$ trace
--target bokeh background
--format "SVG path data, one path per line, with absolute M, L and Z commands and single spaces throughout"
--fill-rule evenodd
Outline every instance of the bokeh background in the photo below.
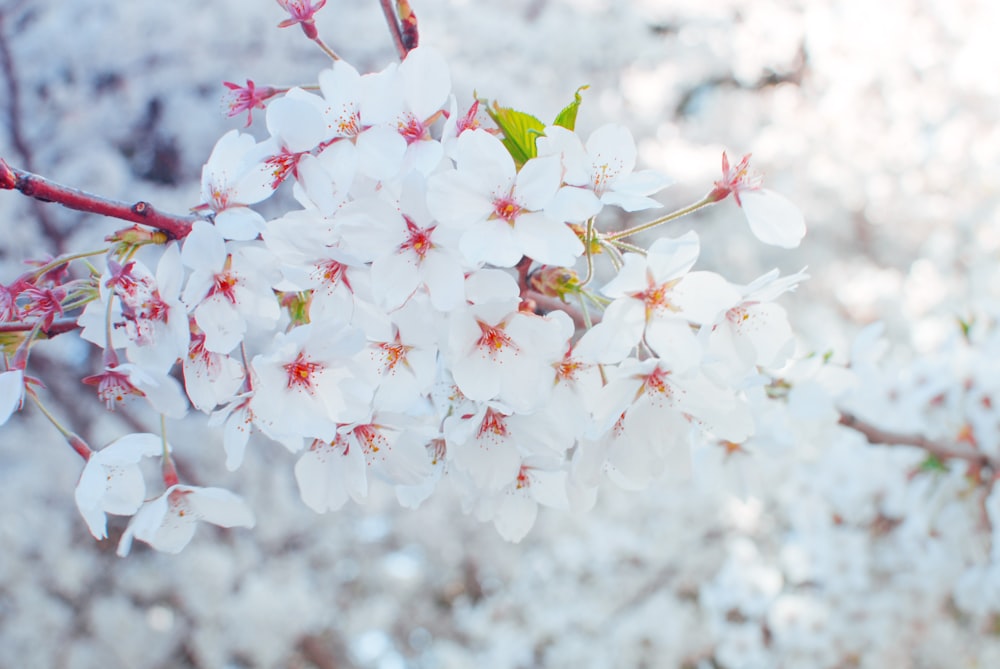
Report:
M 332 515 L 317 516 L 300 503 L 291 474 L 291 456 L 273 444 L 256 442 L 243 469 L 229 474 L 217 436 L 199 416 L 169 427 L 187 481 L 228 487 L 244 494 L 258 514 L 256 530 L 227 532 L 203 526 L 191 546 L 174 558 L 139 547 L 124 561 L 113 555 L 124 522 L 112 523 L 112 540 L 95 543 L 73 506 L 72 491 L 82 464 L 37 412 L 28 408 L 0 432 L 0 667 L 376 668 L 475 667 L 947 667 L 1000 666 L 1000 645 L 993 629 L 955 610 L 947 555 L 936 572 L 923 562 L 877 596 L 862 586 L 831 603 L 825 617 L 798 616 L 820 649 L 768 650 L 767 632 L 731 615 L 719 592 L 740 591 L 749 607 L 782 589 L 783 499 L 732 495 L 698 482 L 666 481 L 641 494 L 604 490 L 594 512 L 581 516 L 542 512 L 537 526 L 520 545 L 510 545 L 463 513 L 455 497 L 438 495 L 416 512 L 398 510 L 389 490 Z M 699 199 L 717 177 L 721 152 L 752 153 L 768 184 L 804 210 L 810 234 L 792 253 L 761 247 L 731 202 L 673 225 L 668 234 L 698 229 L 705 251 L 699 265 L 745 283 L 774 266 L 787 273 L 807 266 L 811 279 L 786 301 L 800 339 L 799 355 L 831 351 L 842 358 L 861 326 L 884 320 L 894 356 L 925 355 L 995 286 L 1000 170 L 1000 4 L 989 0 L 629 0 L 413 0 L 423 41 L 447 54 L 460 105 L 479 95 L 550 119 L 586 83 L 578 129 L 584 134 L 611 120 L 633 129 L 644 165 L 664 170 L 678 182 L 659 196 L 668 207 Z M 13 165 L 83 189 L 180 213 L 199 202 L 199 172 L 217 138 L 243 121 L 223 116 L 221 81 L 308 84 L 328 62 L 296 29 L 277 30 L 284 13 L 273 0 L 196 1 L 0 0 L 0 155 Z M 0 282 L 15 277 L 24 259 L 94 247 L 120 224 L 0 193 Z M 136 407 L 109 416 L 78 379 L 97 368 L 99 355 L 68 335 L 31 357 L 49 387 L 50 404 L 91 443 L 104 444 L 128 430 L 156 431 L 157 419 Z M 375 0 L 329 0 L 316 21 L 325 40 L 362 72 L 380 69 L 395 57 L 380 8 Z M 866 544 L 861 571 L 881 555 Z M 263 138 L 262 116 L 250 130 Z

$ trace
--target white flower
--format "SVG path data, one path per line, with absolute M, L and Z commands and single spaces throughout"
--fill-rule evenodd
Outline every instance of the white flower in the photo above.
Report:
M 723 178 L 715 183 L 715 187 L 709 196 L 714 201 L 719 201 L 732 194 L 737 203 L 743 210 L 753 234 L 764 243 L 787 248 L 797 247 L 806 232 L 804 217 L 799 209 L 784 197 L 772 191 L 760 187 L 760 177 L 751 172 L 749 166 L 749 153 L 735 166 L 730 166 L 728 157 L 724 151 L 722 159 Z
M 273 193 L 272 178 L 264 164 L 251 160 L 249 156 L 257 146 L 253 136 L 232 130 L 219 139 L 202 171 L 201 190 L 203 206 L 215 213 L 214 222 L 220 233 L 227 239 L 246 240 L 255 238 L 263 226 L 264 218 L 246 206 L 267 199 Z
M 162 495 L 145 503 L 136 514 L 123 534 L 117 550 L 118 555 L 124 557 L 130 552 L 134 538 L 145 542 L 157 550 L 174 554 L 179 553 L 192 539 L 200 519 L 222 527 L 243 527 L 252 528 L 255 524 L 254 514 L 242 499 L 226 489 L 179 485 L 170 486 Z
M 634 171 L 637 155 L 634 139 L 627 128 L 616 124 L 607 124 L 590 135 L 585 148 L 576 132 L 557 126 L 550 126 L 538 141 L 539 155 L 561 155 L 564 172 L 563 180 L 568 186 L 560 189 L 548 211 L 552 216 L 560 220 L 581 222 L 597 214 L 605 204 L 616 205 L 627 211 L 637 211 L 663 206 L 648 196 L 669 185 L 672 181 L 655 170 Z
M 470 264 L 488 263 L 501 267 L 512 267 L 525 255 L 543 264 L 570 266 L 583 252 L 583 244 L 569 226 L 548 216 L 544 211 L 552 201 L 560 184 L 561 167 L 558 155 L 531 159 L 517 172 L 512 158 L 500 140 L 486 131 L 477 129 L 463 133 L 457 140 L 456 159 L 457 168 L 432 175 L 428 187 L 428 208 L 442 224 L 459 228 L 463 233 L 458 247 Z
M 602 321 L 585 334 L 576 348 L 577 355 L 584 360 L 603 363 L 614 363 L 623 360 L 641 340 L 677 372 L 698 365 L 701 355 L 701 347 L 690 327 L 713 322 L 719 314 L 739 302 L 740 293 L 719 275 L 709 272 L 689 272 L 700 251 L 699 239 L 693 231 L 676 239 L 662 238 L 651 244 L 647 255 L 626 254 L 624 265 L 616 277 L 601 290 L 615 301 L 605 311 Z
M 160 437 L 152 434 L 131 434 L 117 440 L 101 450 L 92 452 L 84 468 L 75 491 L 75 501 L 93 536 L 98 539 L 106 538 L 106 514 L 132 515 L 141 507 L 145 496 L 145 483 L 138 464 L 143 457 L 152 457 L 161 453 L 162 445 Z

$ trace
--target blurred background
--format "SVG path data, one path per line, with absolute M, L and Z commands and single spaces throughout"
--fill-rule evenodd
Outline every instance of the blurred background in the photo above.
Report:
M 245 496 L 258 514 L 253 532 L 202 528 L 179 557 L 160 555 L 139 545 L 125 561 L 113 555 L 124 522 L 112 521 L 110 541 L 94 542 L 74 507 L 72 495 L 81 462 L 37 412 L 28 407 L 0 433 L 0 669 L 28 667 L 269 667 L 364 668 L 485 667 L 1000 666 L 997 638 L 951 608 L 948 583 L 928 595 L 889 597 L 879 610 L 848 605 L 808 623 L 827 646 L 778 655 L 759 625 L 749 630 L 712 596 L 736 563 L 751 602 L 783 587 L 775 550 L 785 529 L 776 500 L 732 496 L 692 482 L 668 482 L 640 494 L 605 489 L 594 512 L 582 517 L 542 511 L 537 526 L 520 545 L 510 545 L 463 513 L 456 498 L 438 495 L 416 512 L 399 510 L 389 491 L 377 492 L 368 505 L 317 517 L 301 503 L 291 475 L 292 457 L 274 444 L 253 441 L 247 463 L 237 473 L 226 473 L 221 446 L 199 416 L 171 426 L 171 438 L 191 483 L 230 487 Z M 1000 4 L 987 0 L 756 0 L 511 0 L 497 4 L 458 0 L 413 0 L 422 42 L 447 54 L 460 107 L 477 95 L 550 119 L 587 83 L 577 128 L 583 135 L 612 120 L 633 130 L 644 166 L 662 169 L 678 182 L 658 197 L 671 209 L 701 198 L 718 176 L 721 153 L 752 154 L 768 185 L 800 205 L 810 230 L 799 250 L 766 249 L 752 237 L 732 201 L 672 225 L 668 235 L 698 229 L 704 251 L 699 266 L 745 283 L 775 266 L 787 274 L 807 266 L 811 279 L 785 301 L 801 339 L 799 354 L 831 351 L 842 358 L 859 327 L 882 319 L 899 354 L 931 351 L 995 286 L 1000 170 Z M 280 85 L 311 84 L 328 61 L 296 28 L 277 30 L 284 13 L 274 0 L 115 2 L 108 0 L 0 0 L 0 155 L 12 165 L 111 198 L 149 201 L 165 211 L 184 212 L 199 201 L 200 170 L 219 135 L 245 122 L 222 113 L 222 81 Z M 18 275 L 23 259 L 93 248 L 121 224 L 0 192 L 0 282 Z M 128 430 L 157 431 L 157 419 L 136 407 L 109 415 L 77 380 L 97 368 L 100 356 L 69 334 L 38 350 L 31 360 L 49 387 L 50 403 L 85 439 L 103 445 Z M 320 35 L 362 72 L 380 69 L 396 57 L 378 3 L 373 0 L 330 0 L 316 17 Z M 250 132 L 266 137 L 261 113 Z M 871 594 L 859 591 L 846 598 L 855 605 Z

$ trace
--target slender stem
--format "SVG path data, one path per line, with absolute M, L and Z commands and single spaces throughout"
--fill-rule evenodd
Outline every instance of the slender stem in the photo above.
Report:
M 112 290 L 108 297 L 108 303 L 105 316 L 106 336 L 106 344 L 105 357 L 108 357 L 108 351 L 110 351 L 112 356 L 114 355 L 114 350 L 112 338 L 112 316 L 113 304 L 116 296 Z
M 689 214 L 717 201 L 710 196 L 706 196 L 701 200 L 693 204 L 673 212 L 655 220 L 615 233 L 604 235 L 604 240 L 612 242 L 653 228 Z
M 408 52 L 404 42 L 402 31 L 397 18 L 396 13 L 392 5 L 392 0 L 379 0 L 388 26 L 400 59 L 401 60 L 405 58 Z
M 29 275 L 33 277 L 39 277 L 50 271 L 75 260 L 100 255 L 107 253 L 109 248 L 99 250 L 84 252 L 63 256 L 56 258 L 35 270 L 31 271 Z
M 166 436 L 166 430 L 165 415 L 160 414 L 160 422 L 162 449 L 162 472 L 164 484 L 169 488 L 179 483 L 179 476 L 175 464 L 172 459 Z
M 341 60 L 340 56 L 320 38 L 317 37 L 312 40 L 334 61 L 338 61 Z
M 584 238 L 585 253 L 587 264 L 587 273 L 585 278 L 580 284 L 580 289 L 589 284 L 594 275 L 593 245 L 595 217 L 592 217 L 587 220 Z
M 587 330 L 592 329 L 593 323 L 588 309 L 587 308 L 583 293 L 582 291 L 577 295 L 580 306 L 580 314 L 583 322 Z
M 615 247 L 613 243 L 608 242 L 605 238 L 600 241 L 602 247 L 607 251 L 615 270 L 620 270 L 624 263 L 624 259 L 619 250 Z
M 640 246 L 619 240 L 616 240 L 610 243 L 621 251 L 636 253 L 643 255 L 647 255 L 647 251 Z
M 40 400 L 35 392 L 32 389 L 28 394 L 34 403 L 50 422 L 63 436 L 74 450 L 82 457 L 86 460 L 92 455 L 93 451 L 81 437 L 66 429 L 44 405 Z
M 194 223 L 200 217 L 193 215 L 181 216 L 159 212 L 150 203 L 139 201 L 131 204 L 102 197 L 56 183 L 33 173 L 11 167 L 0 157 L 0 189 L 17 190 L 25 195 L 39 200 L 56 202 L 68 208 L 89 213 L 93 213 L 144 225 L 164 232 L 174 239 L 182 239 L 188 235 Z

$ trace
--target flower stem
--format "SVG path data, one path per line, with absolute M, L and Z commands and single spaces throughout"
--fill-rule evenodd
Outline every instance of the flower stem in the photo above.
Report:
M 400 60 L 406 57 L 408 50 L 404 42 L 402 31 L 397 18 L 396 13 L 392 5 L 392 0 L 379 0 L 388 26 L 399 56 Z
M 707 196 L 695 203 L 654 220 L 616 233 L 606 235 L 602 238 L 610 243 L 627 237 L 656 227 L 694 212 L 717 201 L 709 196 Z
M 59 257 L 30 272 L 30 276 L 35 277 L 41 276 L 50 271 L 75 260 L 100 255 L 107 253 L 109 248 L 73 254 Z
M 166 436 L 166 430 L 165 415 L 160 414 L 160 422 L 163 464 L 162 467 L 164 484 L 169 488 L 179 483 L 179 477 L 174 463 L 171 456 Z
M 93 451 L 82 438 L 65 428 L 44 405 L 40 400 L 34 390 L 29 388 L 28 394 L 34 403 L 50 422 L 63 436 L 74 450 L 82 457 L 86 460 L 93 454 Z
M 341 60 L 340 56 L 320 38 L 318 36 L 312 40 L 334 61 L 338 61 Z

